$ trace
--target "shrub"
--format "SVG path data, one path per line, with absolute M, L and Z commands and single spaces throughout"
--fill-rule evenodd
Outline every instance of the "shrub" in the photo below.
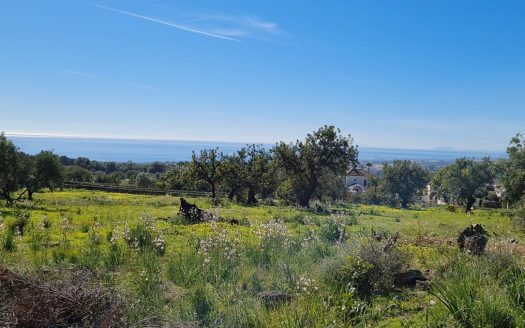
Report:
M 41 228 L 46 229 L 52 228 L 51 227 L 51 221 L 47 215 L 43 215 L 42 218 L 41 224 Z
M 319 234 L 321 239 L 328 242 L 333 243 L 342 243 L 346 238 L 346 224 L 352 225 L 357 223 L 355 216 L 348 217 L 343 214 L 333 214 L 328 218 L 320 223 L 320 227 Z
M 161 232 L 155 227 L 150 216 L 146 215 L 142 215 L 138 223 L 131 227 L 126 224 L 126 227 L 123 236 L 128 246 L 139 250 L 142 252 L 149 249 L 153 250 L 157 255 L 162 256 L 165 254 L 166 244 Z
M 15 211 L 15 220 L 9 225 L 9 229 L 16 234 L 23 235 L 24 235 L 25 229 L 25 228 L 29 222 L 30 218 L 30 214 L 28 212 L 20 210 L 18 207 Z
M 84 233 L 88 233 L 90 230 L 90 225 L 86 223 L 82 223 L 80 229 L 81 232 Z
M 458 212 L 456 211 L 458 210 L 457 206 L 453 205 L 447 205 L 447 210 L 452 213 Z
M 340 259 L 328 269 L 325 276 L 325 280 L 337 291 L 355 291 L 362 297 L 367 297 L 373 294 L 387 293 L 393 290 L 395 285 L 396 276 L 408 268 L 408 257 L 406 253 L 400 250 L 393 245 L 392 239 L 382 240 L 369 239 L 350 252 L 351 254 L 342 259 Z

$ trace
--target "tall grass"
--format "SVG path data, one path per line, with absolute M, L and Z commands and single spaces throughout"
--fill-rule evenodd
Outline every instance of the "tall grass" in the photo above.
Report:
M 460 326 L 468 328 L 473 327 L 517 327 L 523 324 L 525 319 L 522 305 L 523 299 L 523 281 L 524 273 L 517 262 L 494 261 L 494 254 L 489 254 L 478 257 L 474 257 L 459 253 L 452 261 L 439 280 L 434 282 L 431 292 L 441 303 L 445 307 L 449 314 Z

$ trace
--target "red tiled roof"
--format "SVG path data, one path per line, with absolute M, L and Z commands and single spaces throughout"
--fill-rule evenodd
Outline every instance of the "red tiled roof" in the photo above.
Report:
M 348 172 L 347 176 L 361 176 L 366 177 L 370 175 L 370 173 L 363 169 L 355 168 L 354 168 Z

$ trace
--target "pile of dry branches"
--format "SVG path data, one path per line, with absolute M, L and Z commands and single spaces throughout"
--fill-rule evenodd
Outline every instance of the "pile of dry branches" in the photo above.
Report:
M 59 280 L 51 283 L 45 282 L 40 279 L 19 274 L 0 266 L 0 327 L 114 327 L 122 325 L 122 312 L 118 300 L 108 290 L 90 282 L 90 273 L 83 271 L 61 271 Z

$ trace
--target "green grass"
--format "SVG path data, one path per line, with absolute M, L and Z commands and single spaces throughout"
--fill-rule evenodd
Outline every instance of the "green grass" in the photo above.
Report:
M 349 326 L 400 327 L 456 326 L 477 327 L 515 324 L 519 327 L 523 320 L 525 292 L 521 260 L 524 233 L 513 230 L 510 220 L 502 210 L 480 210 L 469 216 L 459 212 L 453 213 L 444 208 L 405 210 L 382 207 L 337 204 L 330 209 L 345 214 L 329 215 L 278 205 L 245 206 L 225 201 L 215 208 L 209 198 L 188 199 L 204 209 L 213 211 L 220 219 L 218 223 L 186 224 L 178 216 L 178 198 L 67 190 L 62 192 L 35 194 L 35 202 L 21 202 L 17 208 L 0 208 L 0 264 L 17 271 L 36 275 L 44 267 L 88 269 L 102 284 L 124 298 L 126 320 L 131 325 L 146 325 L 153 322 L 168 322 L 190 325 L 230 327 L 345 327 Z M 432 290 L 390 287 L 376 273 L 402 266 L 387 255 L 366 255 L 367 250 L 380 251 L 381 246 L 370 239 L 371 234 L 388 236 L 400 232 L 396 254 L 403 253 L 403 266 L 424 270 L 432 281 Z M 455 239 L 463 228 L 474 222 L 482 224 L 490 235 L 487 255 L 473 259 L 457 253 Z M 279 291 L 288 295 L 291 300 L 269 306 L 257 294 L 264 291 Z M 370 290 L 365 297 L 352 288 L 359 282 L 358 277 L 364 276 Z M 498 271 L 487 263 L 507 258 L 505 274 L 498 275 Z M 12 228 L 24 224 L 23 235 Z M 226 222 L 235 218 L 241 225 L 231 225 Z M 512 238 L 518 241 L 517 245 L 506 242 Z

